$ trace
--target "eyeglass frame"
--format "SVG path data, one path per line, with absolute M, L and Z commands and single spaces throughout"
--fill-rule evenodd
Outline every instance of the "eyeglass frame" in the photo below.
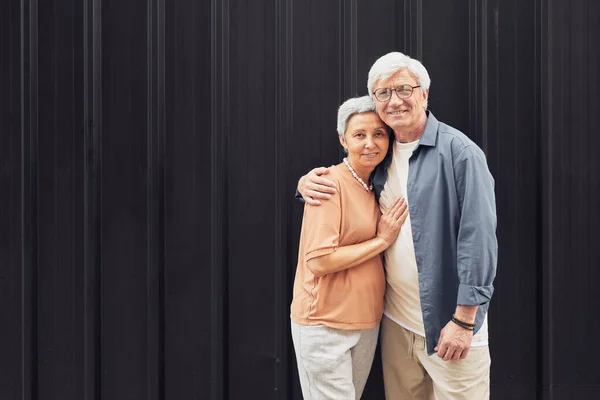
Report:
M 414 89 L 422 87 L 420 86 L 422 85 L 413 86 L 408 84 L 404 84 L 404 85 L 397 86 L 396 88 L 378 88 L 372 93 L 378 102 L 389 102 L 393 96 L 393 93 L 390 93 L 390 96 L 388 100 L 383 100 L 383 101 L 378 98 L 376 94 L 377 91 L 383 89 L 390 90 L 391 92 L 395 92 L 398 98 L 402 100 L 405 100 L 411 97 L 414 91 Z M 398 89 L 406 87 L 407 86 L 411 88 L 411 90 L 409 96 L 405 97 L 400 97 L 399 92 L 398 94 Z

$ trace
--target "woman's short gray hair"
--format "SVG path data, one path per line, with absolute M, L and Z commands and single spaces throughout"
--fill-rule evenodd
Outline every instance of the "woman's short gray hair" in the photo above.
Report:
M 414 75 L 423 92 L 429 89 L 431 82 L 428 72 L 421 62 L 402 53 L 398 52 L 391 52 L 377 59 L 370 69 L 368 76 L 368 92 L 370 96 L 373 96 L 375 86 L 378 81 L 387 79 L 400 70 L 406 68 Z M 425 104 L 425 108 L 427 108 L 427 104 Z
M 353 115 L 368 112 L 376 112 L 375 104 L 370 96 L 363 96 L 346 100 L 339 108 L 338 110 L 337 127 L 338 135 L 343 137 L 346 131 L 348 122 Z

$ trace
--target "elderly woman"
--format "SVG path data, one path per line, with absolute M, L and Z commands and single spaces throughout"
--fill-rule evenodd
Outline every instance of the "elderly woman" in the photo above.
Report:
M 336 185 L 337 193 L 320 207 L 305 205 L 291 313 L 292 336 L 296 353 L 302 391 L 305 399 L 333 399 L 348 400 L 361 397 L 373 360 L 383 309 L 385 278 L 380 254 L 394 242 L 407 215 L 407 206 L 401 198 L 392 201 L 386 213 L 382 217 L 369 178 L 374 169 L 386 157 L 390 142 L 389 129 L 376 114 L 374 104 L 369 96 L 347 100 L 338 110 L 338 138 L 348 155 L 341 163 L 331 168 L 329 177 Z
M 496 216 L 493 182 L 483 151 L 462 132 L 438 120 L 427 108 L 431 79 L 422 63 L 401 53 L 393 52 L 380 57 L 370 69 L 367 87 L 375 102 L 378 115 L 394 132 L 395 140 L 391 154 L 374 171 L 373 184 L 382 212 L 394 205 L 396 197 L 401 196 L 408 202 L 409 214 L 396 241 L 385 252 L 387 286 L 384 315 L 381 325 L 381 348 L 386 399 L 442 399 L 465 400 L 489 398 L 489 382 L 490 360 L 487 329 L 487 312 L 494 289 L 493 284 L 497 263 Z M 300 181 L 299 191 L 310 205 L 328 196 L 322 192 L 334 192 L 335 183 L 318 176 L 327 170 L 318 168 Z

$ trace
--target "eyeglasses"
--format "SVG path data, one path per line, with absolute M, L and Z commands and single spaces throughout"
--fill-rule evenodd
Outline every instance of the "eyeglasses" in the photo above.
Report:
M 420 87 L 420 85 L 416 86 L 412 86 L 407 84 L 405 85 L 401 85 L 395 88 L 380 88 L 374 91 L 373 93 L 376 99 L 381 102 L 386 102 L 390 100 L 392 96 L 392 92 L 395 91 L 399 99 L 406 99 L 412 96 L 413 90 Z

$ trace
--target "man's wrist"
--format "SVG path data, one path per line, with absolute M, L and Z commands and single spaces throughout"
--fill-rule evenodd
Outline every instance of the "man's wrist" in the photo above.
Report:
M 474 324 L 477 312 L 478 306 L 470 306 L 458 305 L 455 310 L 454 317 L 468 324 Z

